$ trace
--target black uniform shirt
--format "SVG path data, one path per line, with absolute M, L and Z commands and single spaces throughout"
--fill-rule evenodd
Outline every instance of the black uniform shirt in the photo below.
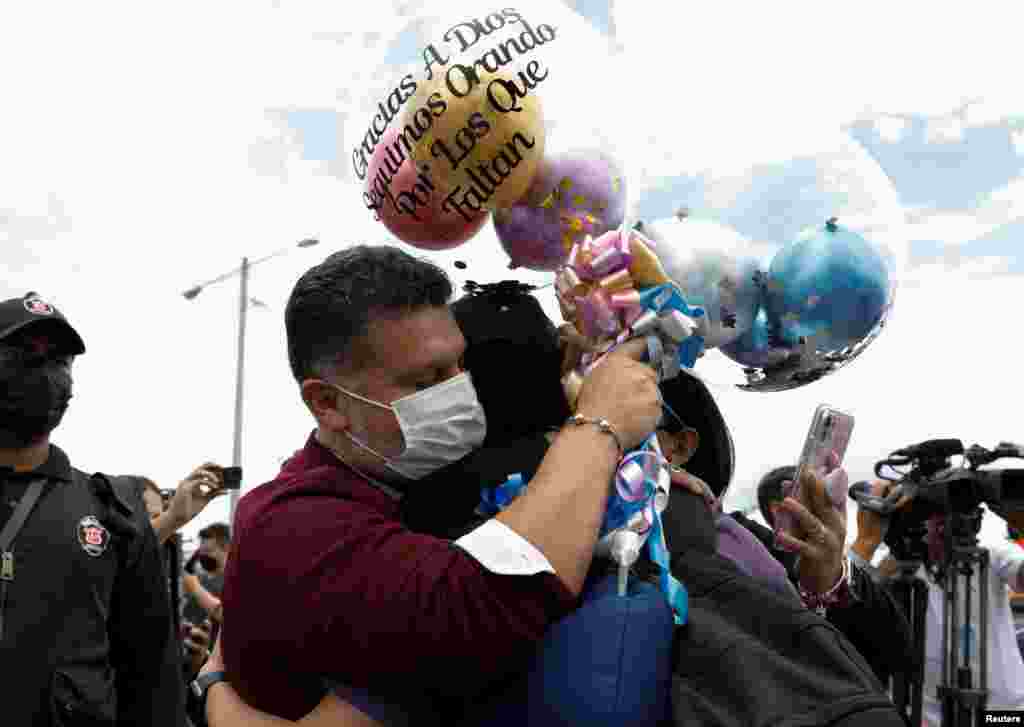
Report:
M 6 524 L 30 483 L 35 480 L 44 477 L 48 480 L 48 488 L 58 482 L 70 483 L 72 479 L 72 469 L 67 455 L 57 447 L 51 446 L 48 459 L 41 467 L 29 472 L 17 472 L 12 468 L 0 466 L 0 530 Z
M 8 468 L 0 471 L 0 499 L 20 499 L 28 483 L 42 476 L 47 480 L 42 494 L 13 544 L 15 579 L 7 584 L 0 649 L 0 673 L 17 681 L 1 684 L 3 724 L 43 727 L 68 724 L 179 727 L 183 724 L 184 697 L 177 643 L 172 632 L 170 602 L 164 585 L 160 551 L 139 491 L 115 488 L 110 498 L 98 497 L 90 476 L 72 468 L 66 455 L 53 445 L 46 463 L 30 473 L 16 473 Z M 8 521 L 12 509 L 5 503 L 0 508 L 2 522 Z

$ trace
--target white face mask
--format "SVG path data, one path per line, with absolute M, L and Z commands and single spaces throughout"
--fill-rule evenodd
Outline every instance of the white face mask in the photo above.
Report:
M 386 457 L 346 432 L 352 442 L 384 461 L 388 469 L 410 480 L 418 480 L 462 458 L 481 445 L 486 435 L 486 418 L 469 374 L 464 372 L 444 382 L 417 393 L 396 400 L 390 406 L 358 395 L 339 386 L 334 387 L 347 395 L 368 404 L 393 411 L 399 423 L 405 444 L 404 452 L 393 458 Z

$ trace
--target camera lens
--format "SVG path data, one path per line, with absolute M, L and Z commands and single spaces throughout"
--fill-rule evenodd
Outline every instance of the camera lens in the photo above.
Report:
M 821 441 L 826 441 L 832 428 L 833 424 L 833 420 L 831 416 L 827 416 L 823 421 L 823 424 L 821 437 Z

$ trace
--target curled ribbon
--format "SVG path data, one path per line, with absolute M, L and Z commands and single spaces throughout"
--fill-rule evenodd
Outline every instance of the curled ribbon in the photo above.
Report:
M 635 337 L 657 335 L 663 342 L 663 355 L 650 362 L 660 370 L 662 380 L 677 376 L 682 367 L 692 368 L 704 350 L 704 338 L 700 335 L 705 314 L 702 309 L 688 306 L 679 288 L 671 282 L 645 286 L 640 282 L 652 279 L 649 269 L 645 274 L 643 256 L 652 256 L 647 241 L 636 236 L 632 240 L 615 229 L 595 239 L 589 236 L 571 247 L 566 265 L 557 274 L 556 290 L 565 313 L 573 318 L 578 331 L 597 345 L 612 344 L 602 352 L 585 356 L 577 370 L 578 375 L 584 375 L 601 356 L 613 347 Z M 566 380 L 567 389 L 572 388 Z
M 578 366 L 563 379 L 570 406 L 574 407 L 585 375 L 611 350 L 634 337 L 647 338 L 648 361 L 659 373 L 661 381 L 679 376 L 682 368 L 692 368 L 704 350 L 703 326 L 706 322 L 704 310 L 688 305 L 679 287 L 669 281 L 658 263 L 651 264 L 652 253 L 648 242 L 636 234 L 626 235 L 615 229 L 595 239 L 589 236 L 571 247 L 566 264 L 556 276 L 556 290 L 564 313 L 572 318 L 577 330 L 594 344 L 594 351 L 583 355 Z M 669 559 L 660 519 L 668 501 L 670 475 L 654 434 L 638 449 L 625 454 L 619 464 L 601 532 L 603 545 L 610 542 L 616 532 L 627 528 L 642 536 L 652 560 L 661 570 L 661 587 L 675 612 L 677 624 L 686 621 L 686 589 L 669 573 Z

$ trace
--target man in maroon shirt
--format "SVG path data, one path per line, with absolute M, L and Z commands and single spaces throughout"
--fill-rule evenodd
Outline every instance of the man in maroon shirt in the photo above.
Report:
M 454 542 L 408 531 L 399 521 L 399 500 L 418 480 L 465 456 L 483 441 L 486 424 L 470 378 L 460 369 L 465 341 L 447 306 L 453 288 L 441 269 L 390 247 L 359 246 L 336 253 L 306 273 L 294 287 L 286 312 L 290 364 L 318 428 L 276 479 L 243 497 L 236 516 L 234 549 L 225 574 L 224 603 L 227 627 L 222 648 L 230 682 L 250 705 L 292 720 L 311 712 L 324 694 L 324 677 L 404 702 L 421 695 L 429 703 L 464 699 L 526 664 L 547 627 L 573 607 L 587 574 L 616 464 L 624 449 L 636 447 L 657 424 L 661 413 L 655 372 L 638 361 L 646 350 L 641 341 L 623 346 L 589 374 L 579 397 L 580 419 L 560 431 L 526 492 L 501 514 Z

